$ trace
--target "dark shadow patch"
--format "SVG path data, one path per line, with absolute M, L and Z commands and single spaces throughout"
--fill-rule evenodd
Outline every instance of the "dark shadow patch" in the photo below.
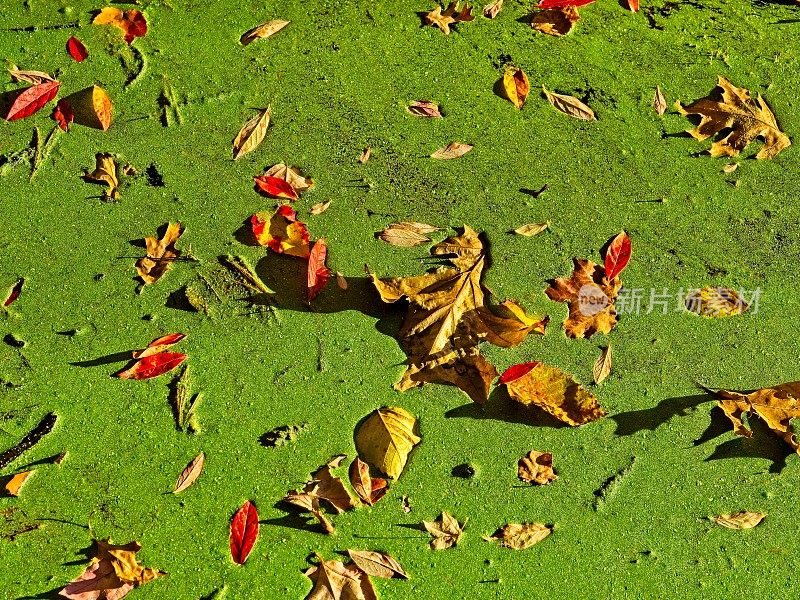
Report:
M 94 359 L 82 361 L 78 361 L 67 363 L 72 366 L 83 367 L 92 367 L 106 365 L 126 361 L 132 361 L 131 351 L 127 351 L 123 352 L 114 353 Z
M 523 405 L 511 399 L 504 385 L 493 389 L 487 402 L 483 405 L 472 402 L 450 410 L 445 413 L 445 418 L 468 418 L 481 420 L 486 419 L 501 421 L 509 423 L 523 424 L 537 427 L 560 428 L 568 426 L 540 409 Z
M 704 462 L 734 458 L 751 458 L 764 459 L 772 461 L 768 472 L 774 474 L 780 474 L 786 466 L 788 457 L 795 453 L 784 441 L 774 435 L 767 425 L 757 418 L 748 421 L 754 435 L 750 437 L 737 436 L 733 439 L 722 442 L 714 450 L 711 455 L 706 458 Z M 711 416 L 722 423 L 713 432 L 723 429 L 723 424 L 727 420 L 727 432 L 734 436 L 730 423 L 721 410 L 720 410 Z M 696 440 L 695 447 L 701 444 L 700 440 Z M 712 439 L 722 433 L 707 438 Z M 705 432 L 700 439 L 707 437 Z
M 625 436 L 634 434 L 644 430 L 653 431 L 676 416 L 685 416 L 701 404 L 715 400 L 709 393 L 689 396 L 669 398 L 663 400 L 653 407 L 636 411 L 630 411 L 616 414 L 609 416 L 617 424 L 616 436 Z

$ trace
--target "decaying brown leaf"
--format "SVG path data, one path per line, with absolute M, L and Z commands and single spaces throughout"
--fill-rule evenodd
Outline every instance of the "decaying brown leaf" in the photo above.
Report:
M 446 146 L 439 149 L 432 154 L 431 158 L 442 160 L 448 160 L 458 158 L 464 155 L 472 150 L 474 146 L 458 142 L 451 142 Z
M 96 161 L 96 167 L 92 172 L 85 171 L 83 175 L 83 179 L 88 182 L 106 184 L 107 188 L 103 193 L 103 199 L 113 201 L 118 200 L 120 196 L 119 187 L 118 165 L 113 155 L 106 153 L 97 153 L 95 157 Z
M 537 12 L 531 21 L 531 26 L 538 31 L 553 36 L 563 36 L 568 34 L 580 19 L 577 8 L 573 6 L 566 6 L 547 9 Z
M 558 478 L 553 469 L 553 460 L 552 453 L 548 452 L 539 452 L 532 449 L 527 455 L 518 460 L 518 478 L 525 483 L 532 483 L 538 485 L 545 485 L 550 483 Z
M 372 151 L 372 147 L 366 147 L 362 152 L 359 157 L 358 162 L 361 164 L 366 164 L 371 156 Z
M 378 233 L 378 237 L 382 240 L 392 245 L 402 247 L 411 247 L 427 243 L 433 240 L 426 235 L 440 230 L 440 228 L 422 223 L 412 222 L 399 222 L 391 224 Z
M 483 7 L 483 16 L 490 19 L 494 19 L 501 10 L 503 5 L 503 0 L 495 0 Z
M 700 99 L 685 107 L 679 102 L 675 103 L 679 111 L 684 116 L 701 115 L 701 122 L 689 132 L 694 138 L 701 141 L 713 136 L 724 133 L 725 135 L 713 143 L 709 151 L 711 156 L 736 156 L 758 137 L 764 139 L 764 145 L 756 155 L 756 159 L 773 158 L 791 144 L 789 137 L 780 130 L 775 116 L 760 94 L 754 101 L 748 90 L 734 86 L 724 77 L 718 76 L 718 86 L 722 91 L 720 102 L 709 97 Z
M 430 547 L 435 550 L 442 550 L 450 548 L 456 545 L 460 539 L 467 521 L 460 523 L 446 511 L 441 514 L 439 520 L 431 522 L 427 521 L 423 521 L 424 528 L 434 537 L 430 543 Z
M 530 332 L 544 333 L 548 318 L 529 315 L 516 302 L 508 301 L 490 308 L 481 280 L 486 262 L 486 250 L 478 235 L 472 228 L 465 226 L 463 234 L 450 237 L 431 247 L 432 256 L 446 259 L 451 264 L 419 276 L 379 279 L 372 274 L 372 280 L 384 302 L 393 303 L 405 298 L 409 301 L 408 311 L 398 336 L 408 357 L 408 368 L 394 388 L 403 391 L 431 382 L 449 383 L 463 389 L 476 403 L 487 401 L 489 389 L 498 372 L 479 352 L 478 343 L 485 341 L 500 347 L 518 346 Z
M 567 115 L 577 119 L 589 121 L 595 121 L 596 117 L 592 109 L 578 99 L 572 96 L 559 94 L 549 91 L 543 86 L 543 93 L 550 103 L 559 111 Z
M 10 477 L 4 484 L 4 491 L 6 495 L 14 497 L 19 496 L 22 487 L 28 479 L 35 471 L 33 470 L 28 470 L 16 474 Z
M 714 522 L 723 527 L 736 530 L 751 529 L 755 527 L 766 517 L 766 513 L 741 511 L 736 513 L 729 514 L 725 514 L 713 517 Z
M 686 310 L 703 316 L 715 318 L 733 316 L 743 314 L 748 308 L 748 304 L 744 302 L 736 291 L 730 288 L 708 286 L 690 293 L 685 300 Z
M 424 100 L 418 100 L 410 103 L 407 107 L 407 111 L 414 116 L 429 118 L 443 118 L 439 107 L 435 102 Z
M 596 386 L 603 382 L 610 374 L 612 369 L 612 350 L 610 345 L 602 348 L 600 356 L 594 364 L 593 369 L 593 380 Z
M 739 436 L 752 437 L 753 433 L 745 424 L 744 417 L 754 415 L 761 419 L 777 437 L 781 438 L 796 452 L 800 455 L 800 445 L 797 440 L 790 419 L 800 418 L 800 381 L 796 381 L 745 393 L 726 390 L 718 390 L 713 392 L 718 399 L 718 405 L 730 420 L 733 426 L 734 433 Z
M 525 405 L 535 406 L 547 412 L 557 419 L 572 426 L 578 426 L 598 419 L 604 416 L 605 412 L 598 402 L 597 398 L 584 388 L 569 375 L 556 367 L 552 367 L 536 362 L 530 362 L 511 367 L 504 372 L 499 381 L 500 385 L 504 383 L 511 398 Z
M 368 464 L 356 457 L 349 467 L 349 479 L 352 487 L 361 501 L 369 506 L 373 505 L 384 496 L 388 489 L 387 480 L 380 478 L 375 478 L 371 477 Z
M 665 113 L 667 108 L 667 102 L 665 97 L 660 87 L 661 86 L 656 85 L 653 101 L 653 108 L 658 115 L 662 117 Z
M 169 223 L 164 235 L 160 240 L 155 237 L 149 236 L 145 238 L 147 253 L 145 257 L 138 259 L 136 265 L 137 273 L 145 284 L 152 284 L 159 280 L 171 267 L 172 263 L 179 258 L 181 251 L 174 247 L 184 231 L 179 221 L 175 223 Z
M 537 523 L 527 523 L 523 524 L 507 524 L 501 528 L 491 536 L 483 537 L 488 541 L 499 541 L 501 546 L 516 550 L 523 550 L 531 547 L 546 538 L 552 532 L 551 528 L 545 525 Z
M 13 65 L 7 69 L 13 83 L 29 83 L 33 85 L 40 85 L 43 83 L 57 81 L 46 72 L 31 70 L 21 70 Z
M 177 494 L 187 489 L 194 484 L 203 471 L 205 459 L 205 455 L 204 452 L 200 452 L 184 469 L 178 478 L 173 493 Z
M 344 564 L 337 560 L 325 560 L 317 554 L 319 565 L 312 566 L 303 573 L 313 582 L 313 587 L 304 600 L 377 600 L 377 595 L 368 575 L 361 570 L 355 563 Z
M 336 282 L 338 287 L 343 290 L 348 290 L 348 283 L 346 277 L 341 272 L 337 271 L 335 274 Z
M 256 40 L 270 37 L 290 24 L 290 21 L 282 20 L 272 20 L 255 27 L 249 30 L 242 35 L 240 39 L 241 46 L 246 46 Z
M 370 576 L 388 579 L 395 578 L 408 579 L 408 576 L 397 560 L 390 556 L 384 553 L 372 551 L 361 551 L 348 549 L 348 554 L 352 561 L 365 573 Z
M 514 229 L 514 233 L 524 236 L 528 237 L 532 237 L 537 235 L 545 231 L 550 225 L 550 221 L 544 221 L 546 222 L 526 224 Z
M 289 492 L 283 499 L 283 501 L 303 509 L 303 510 L 312 514 L 317 520 L 325 533 L 331 535 L 335 533 L 335 529 L 333 524 L 327 517 L 323 511 L 320 504 L 320 499 L 315 492 L 317 487 L 311 486 L 311 492 Z
M 573 338 L 590 337 L 596 333 L 609 333 L 617 323 L 617 315 L 614 303 L 622 285 L 618 276 L 609 281 L 606 279 L 604 267 L 589 260 L 575 258 L 573 274 L 569 279 L 558 278 L 544 291 L 551 300 L 568 303 L 569 314 L 563 325 L 566 335 Z
M 451 1 L 443 13 L 441 6 L 438 6 L 424 16 L 425 24 L 438 27 L 444 34 L 449 35 L 450 31 L 450 26 L 458 23 L 471 21 L 475 19 L 471 12 L 472 8 L 469 4 L 465 4 L 460 10 L 458 1 Z
M 264 109 L 260 110 L 258 114 L 247 122 L 238 133 L 233 143 L 233 159 L 235 160 L 255 150 L 262 142 L 265 136 L 269 126 L 271 117 L 271 106 Z

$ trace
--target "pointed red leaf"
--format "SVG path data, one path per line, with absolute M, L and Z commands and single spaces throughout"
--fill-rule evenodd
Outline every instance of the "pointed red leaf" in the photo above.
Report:
M 81 62 L 88 57 L 88 52 L 84 44 L 80 40 L 73 36 L 67 40 L 66 49 L 69 55 L 77 62 Z
M 516 380 L 522 377 L 540 364 L 537 360 L 532 362 L 523 363 L 509 367 L 500 377 L 499 384 L 506 384 Z
M 627 0 L 628 2 L 629 9 L 633 12 L 638 12 L 640 7 L 640 1 L 638 0 Z
M 24 278 L 20 278 L 14 285 L 11 289 L 8 295 L 3 304 L 4 307 L 8 307 L 18 298 L 20 294 L 25 281 Z
M 308 301 L 311 302 L 324 288 L 327 284 L 330 278 L 331 271 L 325 264 L 327 256 L 327 247 L 324 238 L 317 241 L 312 248 L 309 259 L 307 275 Z
M 575 8 L 587 5 L 594 2 L 596 0 L 541 0 L 537 6 L 537 7 L 541 9 L 559 8 L 568 7 L 575 7 Z
M 630 239 L 625 231 L 620 232 L 609 245 L 605 258 L 605 268 L 606 276 L 609 280 L 613 279 L 621 273 L 625 268 L 630 260 L 632 247 Z
M 134 359 L 140 359 L 157 354 L 178 343 L 184 339 L 187 335 L 180 333 L 171 333 L 153 340 L 145 349 L 134 351 L 132 354 Z
M 248 500 L 236 513 L 233 518 L 230 525 L 230 546 L 232 557 L 235 563 L 243 565 L 252 550 L 259 532 L 258 514 L 255 506 L 252 501 Z
M 187 354 L 166 352 L 156 354 L 144 357 L 139 360 L 131 367 L 115 374 L 118 378 L 141 380 L 153 378 L 166 373 L 174 369 L 178 366 L 187 358 Z
M 32 115 L 36 113 L 54 98 L 58 92 L 61 85 L 61 81 L 51 81 L 32 86 L 25 89 L 13 102 L 5 118 L 8 122 L 24 118 Z
M 60 99 L 58 102 L 52 114 L 52 118 L 56 121 L 61 129 L 65 131 L 69 131 L 69 125 L 74 122 L 75 115 L 70 102 L 66 99 Z
M 297 200 L 299 196 L 294 188 L 286 180 L 276 177 L 266 175 L 254 177 L 257 189 L 267 195 L 278 198 L 285 198 L 292 201 Z

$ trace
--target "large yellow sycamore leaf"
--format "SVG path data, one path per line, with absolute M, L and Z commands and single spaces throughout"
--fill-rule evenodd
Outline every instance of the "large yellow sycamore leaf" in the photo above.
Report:
M 415 432 L 416 426 L 416 419 L 410 412 L 398 407 L 382 407 L 371 414 L 359 427 L 355 435 L 356 447 L 363 460 L 393 479 L 397 479 L 405 467 L 409 454 L 415 445 L 422 440 Z
M 678 101 L 676 105 L 682 115 L 701 115 L 701 122 L 689 132 L 696 140 L 704 140 L 724 131 L 728 133 L 713 143 L 709 151 L 712 156 L 736 156 L 751 142 L 760 136 L 764 141 L 764 145 L 756 155 L 756 159 L 773 158 L 791 144 L 789 137 L 780 130 L 775 116 L 760 94 L 754 101 L 747 89 L 736 87 L 724 77 L 718 76 L 718 87 L 722 90 L 721 101 L 705 98 L 699 99 L 685 107 Z
M 746 425 L 743 418 L 747 415 L 754 414 L 767 424 L 774 434 L 785 441 L 794 451 L 800 454 L 800 447 L 791 424 L 791 419 L 800 417 L 800 381 L 782 384 L 774 387 L 762 388 L 750 393 L 743 393 L 726 390 L 717 390 L 718 404 L 732 423 L 735 435 L 752 437 L 753 433 Z
M 482 403 L 488 399 L 489 389 L 498 372 L 479 352 L 478 343 L 485 341 L 503 348 L 519 345 L 530 332 L 543 333 L 548 319 L 527 314 L 523 308 L 511 300 L 490 309 L 481 280 L 486 263 L 486 251 L 477 233 L 466 225 L 463 234 L 450 237 L 432 247 L 431 254 L 449 261 L 452 266 L 442 266 L 424 275 L 383 279 L 371 276 L 383 302 L 393 303 L 405 298 L 410 304 L 398 337 L 408 357 L 407 369 L 395 388 L 402 391 L 430 382 L 450 383 L 465 391 L 475 402 Z
M 532 405 L 544 410 L 560 421 L 572 426 L 577 426 L 599 419 L 606 414 L 598 402 L 597 398 L 579 384 L 573 378 L 556 367 L 552 367 L 536 362 L 531 362 L 513 366 L 506 370 L 499 380 L 499 384 L 505 384 L 511 398 L 525 405 Z

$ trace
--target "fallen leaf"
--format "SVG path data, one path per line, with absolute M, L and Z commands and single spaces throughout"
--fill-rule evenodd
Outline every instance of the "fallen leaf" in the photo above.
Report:
M 309 239 L 310 235 L 305 224 L 297 220 L 297 213 L 289 205 L 281 205 L 273 214 L 261 213 L 251 216 L 251 225 L 254 236 L 259 244 L 277 253 L 284 253 L 302 258 L 308 258 L 310 253 Z
M 529 93 L 530 87 L 529 81 L 527 76 L 521 68 L 508 67 L 505 71 L 502 79 L 503 87 L 506 97 L 518 110 L 522 108 Z
M 69 125 L 74 122 L 75 115 L 69 101 L 65 99 L 60 99 L 56 105 L 52 114 L 52 118 L 56 121 L 60 128 L 65 132 L 69 130 Z
M 147 252 L 146 256 L 137 260 L 136 266 L 137 272 L 145 284 L 152 284 L 159 280 L 171 267 L 172 263 L 179 258 L 181 251 L 176 249 L 175 245 L 184 231 L 180 223 L 169 223 L 164 235 L 160 240 L 155 237 L 149 236 L 145 238 Z
M 499 529 L 494 535 L 483 538 L 488 541 L 499 540 L 501 546 L 516 550 L 523 550 L 529 548 L 538 543 L 550 535 L 552 529 L 545 525 L 537 523 L 528 523 L 524 524 L 508 524 Z
M 518 478 L 525 483 L 532 483 L 538 485 L 545 485 L 550 483 L 558 478 L 554 471 L 552 466 L 553 460 L 552 453 L 548 452 L 539 452 L 532 449 L 527 455 L 518 460 Z
M 694 138 L 701 141 L 718 134 L 725 134 L 713 143 L 709 151 L 711 156 L 736 156 L 758 137 L 764 139 L 764 145 L 756 155 L 756 159 L 773 158 L 791 144 L 790 138 L 781 131 L 774 115 L 760 94 L 754 101 L 747 89 L 734 87 L 726 78 L 718 76 L 718 87 L 722 90 L 721 101 L 713 100 L 709 97 L 698 100 L 685 107 L 679 102 L 675 104 L 683 116 L 701 115 L 701 122 L 689 132 Z
M 318 203 L 314 205 L 309 209 L 309 213 L 313 215 L 319 215 L 325 212 L 330 206 L 332 201 L 328 201 L 323 203 Z
M 113 545 L 109 537 L 104 540 L 95 540 L 95 555 L 81 575 L 75 579 L 59 592 L 59 595 L 72 600 L 120 600 L 136 587 L 140 586 L 166 574 L 158 570 L 142 567 L 135 556 L 141 549 L 141 545 L 134 541 L 124 545 Z
M 268 38 L 275 34 L 290 24 L 290 21 L 282 20 L 271 20 L 255 27 L 249 30 L 242 35 L 240 39 L 241 46 L 246 46 L 254 41 L 264 38 Z
M 499 383 L 505 385 L 511 398 L 525 405 L 533 405 L 547 412 L 557 419 L 571 426 L 578 426 L 601 418 L 606 414 L 594 396 L 571 377 L 556 367 L 552 367 L 535 362 L 513 366 L 506 370 L 500 378 Z
M 449 35 L 450 31 L 450 25 L 454 25 L 463 22 L 468 22 L 474 20 L 474 16 L 471 13 L 472 8 L 469 4 L 465 4 L 463 9 L 459 9 L 459 1 L 451 1 L 443 13 L 440 5 L 433 10 L 426 14 L 424 18 L 427 25 L 435 26 L 439 28 L 444 34 Z
M 358 158 L 358 162 L 362 164 L 366 164 L 368 161 L 370 157 L 372 152 L 372 148 L 370 147 L 366 147 L 362 152 Z
M 391 224 L 377 235 L 380 239 L 392 245 L 402 247 L 411 247 L 430 242 L 432 240 L 426 235 L 429 233 L 440 231 L 440 228 L 422 223 L 412 222 L 399 222 Z
M 495 0 L 483 7 L 483 16 L 490 19 L 494 19 L 501 10 L 503 6 L 503 0 Z
M 629 9 L 633 12 L 638 12 L 640 8 L 640 1 L 638 0 L 627 0 L 627 2 Z
M 233 560 L 236 564 L 243 565 L 247 559 L 255 544 L 259 531 L 258 513 L 253 502 L 248 500 L 235 514 L 231 521 L 230 528 L 230 549 Z
M 336 277 L 337 286 L 343 290 L 348 290 L 348 285 L 347 281 L 345 277 L 341 272 L 337 271 L 335 275 Z
M 542 33 L 558 37 L 567 35 L 571 31 L 573 27 L 580 19 L 579 13 L 575 7 L 569 6 L 561 8 L 553 8 L 540 11 L 536 13 L 531 21 L 531 27 Z
M 686 310 L 703 316 L 715 318 L 733 316 L 742 314 L 748 309 L 748 305 L 744 302 L 736 291 L 730 288 L 708 286 L 687 295 L 685 302 Z
M 631 256 L 632 245 L 629 236 L 623 231 L 610 242 L 607 250 L 604 263 L 605 273 L 605 277 L 610 280 L 618 277 L 628 264 Z
M 315 185 L 313 180 L 302 175 L 298 167 L 290 167 L 283 163 L 278 163 L 269 168 L 264 174 L 264 176 L 276 177 L 285 181 L 290 184 L 295 191 L 300 192 L 306 191 L 312 189 Z
M 277 427 L 262 435 L 259 440 L 263 447 L 281 447 L 297 440 L 300 434 L 308 430 L 308 423 L 302 423 L 298 425 L 285 425 Z
M 27 470 L 13 475 L 4 485 L 5 494 L 14 497 L 18 497 L 22 487 L 28 479 L 34 472 L 34 470 Z
M 311 476 L 311 481 L 306 484 L 303 491 L 315 495 L 321 499 L 327 501 L 337 513 L 348 511 L 354 509 L 356 504 L 344 485 L 343 481 L 340 477 L 333 475 L 332 469 L 340 466 L 343 459 L 346 458 L 343 454 L 332 459 L 325 465 L 316 471 Z
M 430 543 L 430 547 L 435 550 L 442 550 L 450 548 L 454 546 L 460 541 L 466 522 L 460 523 L 453 517 L 445 511 L 441 515 L 439 520 L 433 522 L 423 521 L 423 527 L 434 537 Z
M 310 252 L 307 273 L 307 299 L 310 304 L 326 286 L 330 278 L 331 270 L 326 266 L 327 252 L 327 247 L 324 237 L 315 242 Z
M 738 530 L 751 529 L 755 527 L 766 517 L 766 513 L 758 512 L 750 512 L 743 511 L 731 514 L 725 514 L 713 517 L 714 522 L 726 528 Z
M 160 337 L 152 341 L 145 349 L 132 352 L 132 358 L 137 359 L 144 358 L 161 352 L 185 339 L 186 335 L 181 333 L 172 333 Z
M 438 105 L 433 102 L 425 100 L 413 101 L 407 108 L 407 111 L 413 115 L 421 117 L 432 118 L 443 118 Z
M 85 171 L 82 177 L 85 181 L 93 183 L 99 183 L 107 185 L 107 189 L 103 193 L 103 199 L 112 201 L 119 199 L 120 195 L 119 188 L 119 182 L 117 164 L 114 156 L 107 153 L 97 153 L 95 157 L 96 161 L 96 168 L 91 172 Z
M 660 87 L 661 86 L 656 85 L 653 101 L 653 108 L 659 116 L 663 116 L 667 109 L 667 102 L 665 97 Z
M 123 11 L 113 7 L 105 7 L 95 17 L 92 22 L 94 25 L 112 25 L 122 30 L 124 34 L 124 41 L 130 45 L 136 37 L 142 37 L 146 35 L 147 31 L 147 23 L 144 14 L 138 10 L 132 9 Z
M 314 488 L 312 486 L 312 492 L 289 492 L 283 499 L 283 501 L 301 508 L 305 511 L 311 513 L 317 520 L 326 534 L 331 535 L 335 533 L 335 529 L 332 523 L 323 512 L 320 503 L 320 498 L 313 492 Z
M 13 304 L 17 300 L 20 295 L 25 282 L 25 278 L 19 278 L 15 284 L 11 288 L 3 303 L 3 308 L 7 308 Z
M 415 432 L 417 422 L 415 417 L 403 408 L 395 407 L 382 407 L 372 413 L 364 420 L 355 433 L 355 443 L 358 452 L 365 462 L 374 467 L 392 479 L 397 479 L 405 468 L 410 451 L 422 440 Z
M 612 366 L 612 354 L 611 345 L 602 348 L 600 357 L 595 361 L 593 368 L 593 380 L 596 386 L 601 383 L 608 377 L 611 372 Z
M 465 225 L 463 234 L 450 237 L 432 247 L 431 255 L 447 260 L 453 266 L 442 266 L 421 276 L 380 279 L 371 274 L 372 280 L 384 302 L 391 303 L 407 298 L 410 304 L 398 337 L 408 357 L 408 368 L 394 388 L 403 391 L 431 382 L 449 383 L 465 391 L 475 402 L 483 403 L 487 400 L 489 389 L 497 374 L 495 368 L 479 353 L 478 344 L 485 341 L 500 347 L 518 346 L 530 332 L 543 333 L 548 319 L 527 314 L 518 304 L 509 300 L 491 307 L 481 282 L 486 261 L 486 252 L 477 232 Z
M 67 53 L 77 62 L 81 62 L 88 57 L 88 52 L 84 44 L 80 40 L 73 36 L 68 39 L 66 46 Z
M 75 123 L 85 126 L 106 131 L 112 125 L 113 111 L 113 105 L 106 91 L 101 87 L 94 85 L 72 94 L 66 98 L 71 104 L 75 117 Z
M 371 595 L 365 595 L 364 588 L 372 590 L 368 577 L 355 566 L 346 566 L 340 561 L 333 560 L 327 561 L 317 556 L 320 564 L 309 568 L 303 573 L 313 582 L 313 587 L 304 600 L 377 600 L 373 590 Z
M 737 170 L 738 166 L 739 166 L 738 163 L 730 163 L 725 165 L 722 169 L 724 173 L 728 174 L 732 173 Z
M 296 190 L 286 180 L 276 177 L 263 175 L 254 177 L 256 184 L 257 190 L 271 197 L 278 198 L 284 198 L 293 201 L 297 200 L 299 197 Z
M 37 85 L 48 82 L 57 81 L 47 73 L 35 70 L 21 70 L 14 66 L 7 69 L 7 70 L 13 82 L 17 83 L 22 82 L 29 83 L 33 85 Z
M 369 466 L 363 461 L 360 458 L 356 457 L 349 467 L 349 477 L 350 483 L 360 500 L 369 506 L 373 505 L 384 496 L 388 490 L 387 481 L 381 478 L 372 478 L 369 472 Z
M 800 455 L 800 445 L 797 441 L 791 422 L 792 418 L 800 418 L 800 382 L 791 382 L 772 387 L 763 388 L 749 393 L 744 393 L 727 390 L 712 391 L 718 399 L 718 405 L 732 423 L 734 432 L 737 436 L 752 437 L 754 432 L 746 426 L 743 420 L 744 416 L 754 415 L 761 419 L 777 437 L 781 438 L 796 452 Z
M 592 3 L 596 0 L 540 0 L 537 7 L 541 9 L 545 9 L 565 7 L 581 7 Z
M 589 121 L 596 121 L 595 115 L 591 108 L 573 96 L 564 95 L 550 92 L 543 86 L 543 93 L 548 100 L 555 108 L 561 112 L 577 119 Z
M 25 89 L 15 98 L 8 111 L 5 117 L 6 121 L 13 121 L 31 116 L 39 111 L 57 95 L 61 85 L 61 81 L 46 81 L 42 83 L 33 85 Z
M 439 149 L 432 154 L 431 158 L 442 160 L 446 160 L 458 158 L 469 152 L 473 149 L 472 145 L 455 142 L 451 142 L 446 146 Z
M 363 551 L 348 549 L 347 552 L 352 561 L 365 573 L 370 576 L 386 579 L 397 578 L 404 579 L 408 579 L 408 576 L 397 560 L 390 556 L 384 553 L 372 551 Z
M 532 237 L 537 235 L 543 232 L 550 226 L 550 222 L 546 220 L 546 222 L 527 224 L 514 229 L 514 233 L 524 236 L 528 237 Z
M 187 358 L 186 354 L 171 352 L 163 352 L 156 354 L 147 356 L 137 361 L 130 368 L 117 372 L 115 376 L 122 379 L 144 380 L 153 378 L 169 372 L 176 368 Z
M 235 160 L 255 150 L 262 142 L 265 136 L 270 123 L 271 115 L 271 107 L 267 107 L 266 109 L 262 109 L 259 113 L 245 124 L 238 133 L 233 142 L 233 159 Z
M 194 484 L 203 471 L 205 460 L 205 454 L 201 451 L 185 468 L 179 476 L 174 489 L 172 493 L 176 494 L 182 492 Z

